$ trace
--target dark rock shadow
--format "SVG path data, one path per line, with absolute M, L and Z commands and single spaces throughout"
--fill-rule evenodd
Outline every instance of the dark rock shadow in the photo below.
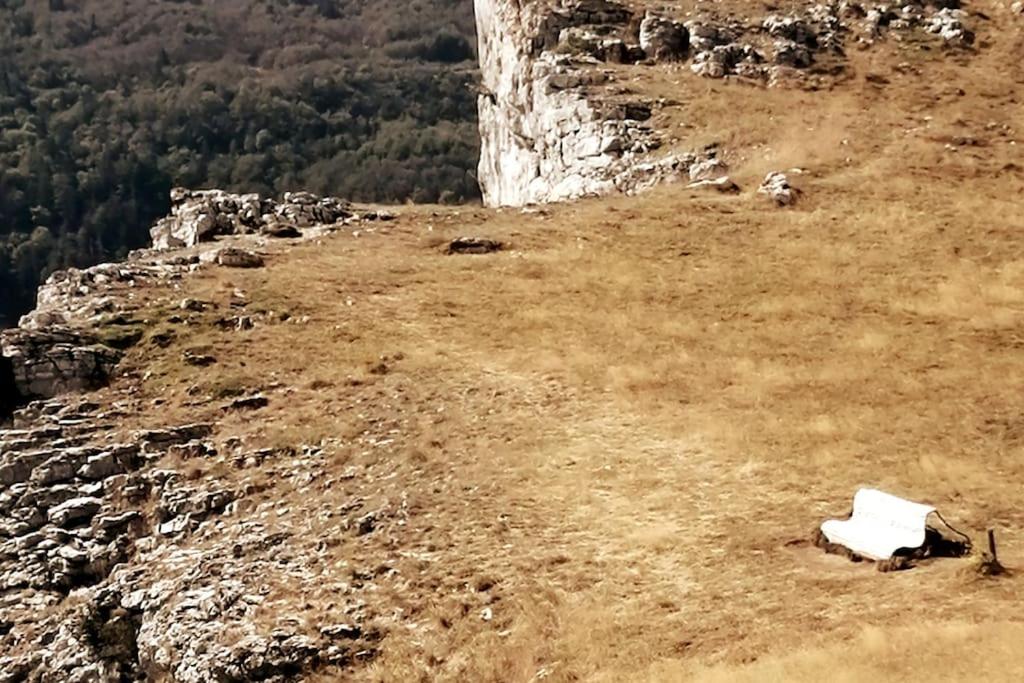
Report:
M 15 409 L 24 403 L 24 399 L 18 390 L 14 378 L 13 364 L 10 359 L 0 356 L 0 425 L 8 420 Z

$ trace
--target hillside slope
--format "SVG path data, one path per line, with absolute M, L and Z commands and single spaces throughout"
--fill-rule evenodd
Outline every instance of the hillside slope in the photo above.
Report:
M 16 673 L 104 671 L 156 680 L 307 680 L 312 681 L 1019 680 L 1024 519 L 1021 346 L 1024 338 L 1024 178 L 1019 150 L 1024 19 L 1000 2 L 971 2 L 977 39 L 973 47 L 947 48 L 930 36 L 881 39 L 867 49 L 849 49 L 842 77 L 814 87 L 771 87 L 702 77 L 683 64 L 630 72 L 634 94 L 675 99 L 657 125 L 687 125 L 681 149 L 719 142 L 738 194 L 672 183 L 638 196 L 616 195 L 530 209 L 409 207 L 393 222 L 360 221 L 306 232 L 302 243 L 250 236 L 237 243 L 263 253 L 265 268 L 237 269 L 189 260 L 195 251 L 163 253 L 162 277 L 110 278 L 111 296 L 130 301 L 129 325 L 140 333 L 108 388 L 29 408 L 16 417 L 22 432 L 3 432 L 3 472 L 29 481 L 0 492 L 13 530 L 48 505 L 66 507 L 0 546 L 0 567 L 9 587 L 0 606 L 0 662 Z M 813 548 L 810 534 L 823 519 L 845 515 L 855 488 L 866 484 L 930 503 L 976 539 L 996 528 L 1008 577 L 980 577 L 976 558 L 926 560 L 908 571 L 886 573 Z M 33 438 L 68 439 L 54 449 L 139 447 L 130 471 L 101 478 L 102 509 L 87 514 L 66 499 L 96 485 L 79 473 L 53 480 L 54 462 L 29 464 Z M 76 564 L 76 586 L 41 587 L 17 573 L 20 561 L 58 551 L 66 559 L 120 523 L 100 557 L 124 556 L 121 565 Z M 780 208 L 755 191 L 767 171 L 785 170 L 800 194 L 795 205 Z M 490 254 L 449 254 L 450 241 L 462 235 L 501 240 L 506 248 Z
M 471 3 L 467 2 L 395 2 L 223 0 L 205 1 L 16 0 L 0 6 L 0 327 L 12 326 L 32 305 L 37 284 L 55 269 L 124 258 L 129 250 L 145 246 L 151 224 L 169 211 L 168 190 L 177 185 L 279 194 L 304 189 L 361 201 L 464 202 L 479 197 L 474 174 L 478 151 L 473 85 L 476 71 Z

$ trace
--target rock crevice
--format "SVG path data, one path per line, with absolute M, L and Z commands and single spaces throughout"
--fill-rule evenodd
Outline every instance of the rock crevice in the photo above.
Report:
M 13 361 L 6 357 L 0 354 L 0 424 L 10 417 L 11 413 L 23 400 L 15 380 Z

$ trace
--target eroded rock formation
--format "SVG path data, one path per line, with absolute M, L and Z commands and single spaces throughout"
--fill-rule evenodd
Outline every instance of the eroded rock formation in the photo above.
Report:
M 121 351 L 138 340 L 140 323 L 135 314 L 141 302 L 138 294 L 152 284 L 180 278 L 195 262 L 194 258 L 167 259 L 139 251 L 122 264 L 102 264 L 85 270 L 71 269 L 54 273 L 39 290 L 36 309 L 22 318 L 18 327 L 0 332 L 0 349 L 20 400 L 54 397 L 59 394 L 98 388 L 106 383 L 120 359 Z
M 133 398 L 140 378 L 122 378 L 127 387 L 105 404 L 78 397 L 77 392 L 103 386 L 115 373 L 123 352 L 149 334 L 148 342 L 161 347 L 165 333 L 152 333 L 150 316 L 157 312 L 165 324 L 180 323 L 206 304 L 187 299 L 171 307 L 166 301 L 181 278 L 200 268 L 230 267 L 260 256 L 249 250 L 273 251 L 271 234 L 227 234 L 189 248 L 137 251 L 126 262 L 55 273 L 39 291 L 37 309 L 23 318 L 20 327 L 1 333 L 0 380 L 4 413 L 0 415 L 0 683 L 27 681 L 110 682 L 160 680 L 194 683 L 214 681 L 285 681 L 318 667 L 344 667 L 373 656 L 377 632 L 356 611 L 345 623 L 326 623 L 312 631 L 286 616 L 269 625 L 255 616 L 265 599 L 259 581 L 276 571 L 314 579 L 309 557 L 298 555 L 278 532 L 240 514 L 254 505 L 244 499 L 258 487 L 195 479 L 182 464 L 199 458 L 236 469 L 254 468 L 272 458 L 308 471 L 316 453 L 294 450 L 245 452 L 235 443 L 225 452 L 212 424 L 171 424 L 159 429 L 125 430 L 122 423 L 140 410 Z M 293 196 L 287 203 L 261 205 L 296 226 L 301 237 L 317 237 L 338 228 L 332 201 Z M 209 214 L 210 223 L 227 227 L 239 220 L 239 204 L 228 195 L 204 193 L 193 199 L 207 210 L 220 206 L 229 212 Z M 268 400 L 258 394 L 233 399 L 224 410 L 259 410 Z M 345 208 L 344 222 L 387 218 L 387 214 Z M 249 316 L 222 320 L 240 330 L 255 325 Z M 230 543 L 224 543 L 224 524 L 230 525 Z M 179 206 L 189 215 L 194 205 Z
M 30 680 L 108 682 L 158 679 L 188 683 L 285 680 L 321 665 L 343 667 L 372 652 L 373 631 L 357 623 L 325 624 L 312 633 L 296 625 L 261 626 L 253 615 L 265 600 L 257 588 L 261 577 L 284 568 L 308 573 L 307 558 L 294 557 L 281 536 L 262 523 L 238 519 L 238 502 L 246 493 L 216 484 L 189 481 L 181 472 L 154 466 L 162 458 L 216 457 L 212 424 L 189 424 L 122 435 L 116 427 L 128 407 L 119 404 L 107 407 L 73 398 L 37 402 L 15 413 L 15 427 L 0 432 L 0 683 Z M 202 544 L 202 537 L 222 534 L 223 519 L 231 526 L 231 543 Z M 182 543 L 191 536 L 199 537 L 195 544 Z M 241 464 L 257 457 L 241 455 Z

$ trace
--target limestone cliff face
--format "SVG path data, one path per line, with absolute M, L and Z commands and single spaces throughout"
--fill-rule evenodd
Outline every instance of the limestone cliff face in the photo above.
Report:
M 529 141 L 528 122 L 519 112 L 533 105 L 531 44 L 526 25 L 527 9 L 520 4 L 493 0 L 475 0 L 475 4 L 482 83 L 484 91 L 479 97 L 479 111 L 481 142 L 480 178 L 484 200 L 488 205 L 525 203 L 530 183 L 539 174 L 538 157 Z
M 677 170 L 676 158 L 646 166 L 644 156 L 659 145 L 655 134 L 644 122 L 652 114 L 648 105 L 599 94 L 609 75 L 600 66 L 603 61 L 628 61 L 642 52 L 629 33 L 634 14 L 623 6 L 603 0 L 585 0 L 556 5 L 542 0 L 475 0 L 482 82 L 479 109 L 481 144 L 479 176 L 485 203 L 490 206 L 516 206 L 566 200 L 633 187 L 656 175 Z

